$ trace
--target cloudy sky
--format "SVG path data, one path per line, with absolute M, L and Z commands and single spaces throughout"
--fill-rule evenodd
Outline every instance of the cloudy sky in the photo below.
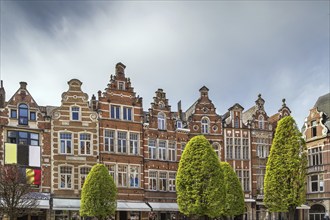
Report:
M 246 110 L 253 106 L 258 94 L 261 93 L 266 102 L 265 107 L 269 116 L 277 112 L 281 105 L 282 98 L 286 98 L 287 104 L 300 127 L 319 96 L 326 94 L 330 91 L 329 57 L 329 1 L 155 1 L 27 1 L 1 1 L 1 75 L 7 94 L 7 100 L 19 88 L 19 81 L 27 81 L 28 89 L 39 105 L 60 105 L 61 95 L 68 87 L 66 82 L 73 78 L 79 78 L 83 83 L 83 90 L 91 96 L 106 87 L 116 63 L 121 62 L 126 65 L 126 76 L 130 78 L 137 94 L 143 97 L 144 107 L 148 109 L 157 88 L 163 88 L 167 95 L 173 111 L 177 111 L 177 102 L 181 99 L 184 111 L 199 97 L 199 89 L 204 85 L 210 89 L 209 94 L 219 114 L 224 114 L 234 103 L 240 103 Z

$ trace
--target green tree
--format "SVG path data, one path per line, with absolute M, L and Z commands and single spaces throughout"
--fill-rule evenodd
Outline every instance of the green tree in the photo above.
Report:
M 241 215 L 244 213 L 245 209 L 244 196 L 241 183 L 240 182 L 236 174 L 230 164 L 226 162 L 222 162 L 220 163 L 224 174 L 224 184 L 226 192 L 225 204 L 223 210 L 222 215 L 226 217 L 232 217 L 236 216 Z
M 210 144 L 204 136 L 196 136 L 189 141 L 183 153 L 180 161 L 176 180 L 177 194 L 177 200 L 180 212 L 181 212 L 189 216 L 201 216 L 216 217 L 220 216 L 225 197 L 223 174 L 217 155 Z
M 114 181 L 112 177 L 109 173 L 106 167 L 102 164 L 97 164 L 93 166 L 93 167 L 87 177 L 83 186 L 82 191 L 81 201 L 80 214 L 82 216 L 87 216 L 96 217 L 101 220 L 114 215 L 116 208 L 116 198 L 117 190 Z
M 307 162 L 306 147 L 304 140 L 303 140 L 295 122 L 291 116 L 287 116 L 279 121 L 275 134 L 266 168 L 266 172 L 264 186 L 264 201 L 270 212 L 287 212 L 289 220 L 293 220 L 296 207 L 299 206 L 305 202 L 305 182 Z

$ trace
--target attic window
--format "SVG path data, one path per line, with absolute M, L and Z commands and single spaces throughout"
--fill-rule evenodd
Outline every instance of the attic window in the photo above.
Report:
M 182 128 L 182 121 L 178 120 L 177 123 L 177 128 Z
M 123 82 L 118 82 L 118 89 L 121 90 L 125 90 L 125 83 Z
M 239 117 L 236 116 L 234 120 L 234 128 L 239 128 Z
M 19 124 L 22 125 L 27 125 L 28 123 L 28 106 L 25 104 L 20 104 L 19 107 Z
M 311 129 L 312 133 L 312 137 L 316 137 L 317 135 L 317 124 L 315 120 L 311 122 L 311 127 L 312 125 Z
M 17 118 L 17 110 L 16 109 L 12 109 L 11 112 L 11 116 L 9 117 L 13 118 Z

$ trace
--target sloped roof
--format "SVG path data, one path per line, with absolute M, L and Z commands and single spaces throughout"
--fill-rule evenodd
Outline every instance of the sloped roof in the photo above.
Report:
M 248 120 L 252 120 L 253 113 L 254 114 L 257 110 L 257 106 L 254 106 L 252 107 L 246 111 L 242 113 L 244 114 L 243 115 L 242 119 L 244 124 L 246 124 Z
M 330 93 L 324 95 L 319 97 L 314 106 L 318 108 L 318 111 L 326 113 L 329 118 L 330 116 Z

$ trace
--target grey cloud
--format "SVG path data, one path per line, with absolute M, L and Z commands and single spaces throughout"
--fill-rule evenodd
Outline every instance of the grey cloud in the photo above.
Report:
M 284 96 L 300 126 L 317 97 L 329 91 L 329 80 L 329 2 L 299 2 L 291 1 L 213 2 L 119 2 L 87 1 L 79 2 L 53 1 L 29 3 L 18 1 L 1 3 L 1 21 L 2 25 L 1 40 L 1 76 L 5 82 L 7 93 L 11 95 L 18 88 L 18 81 L 24 80 L 28 82 L 30 91 L 35 97 L 39 104 L 59 105 L 61 93 L 67 89 L 66 82 L 72 78 L 79 78 L 83 83 L 83 89 L 90 95 L 105 88 L 117 62 L 123 62 L 127 67 L 127 76 L 130 77 L 136 92 L 144 98 L 144 108 L 148 109 L 157 88 L 164 88 L 174 111 L 178 101 L 182 100 L 183 108 L 188 108 L 199 96 L 199 88 L 205 85 L 210 89 L 210 96 L 217 108 L 218 113 L 222 114 L 235 103 L 239 102 L 246 110 L 253 105 L 258 93 L 262 93 L 266 103 L 266 109 L 269 115 L 275 114 L 281 106 L 281 100 Z

